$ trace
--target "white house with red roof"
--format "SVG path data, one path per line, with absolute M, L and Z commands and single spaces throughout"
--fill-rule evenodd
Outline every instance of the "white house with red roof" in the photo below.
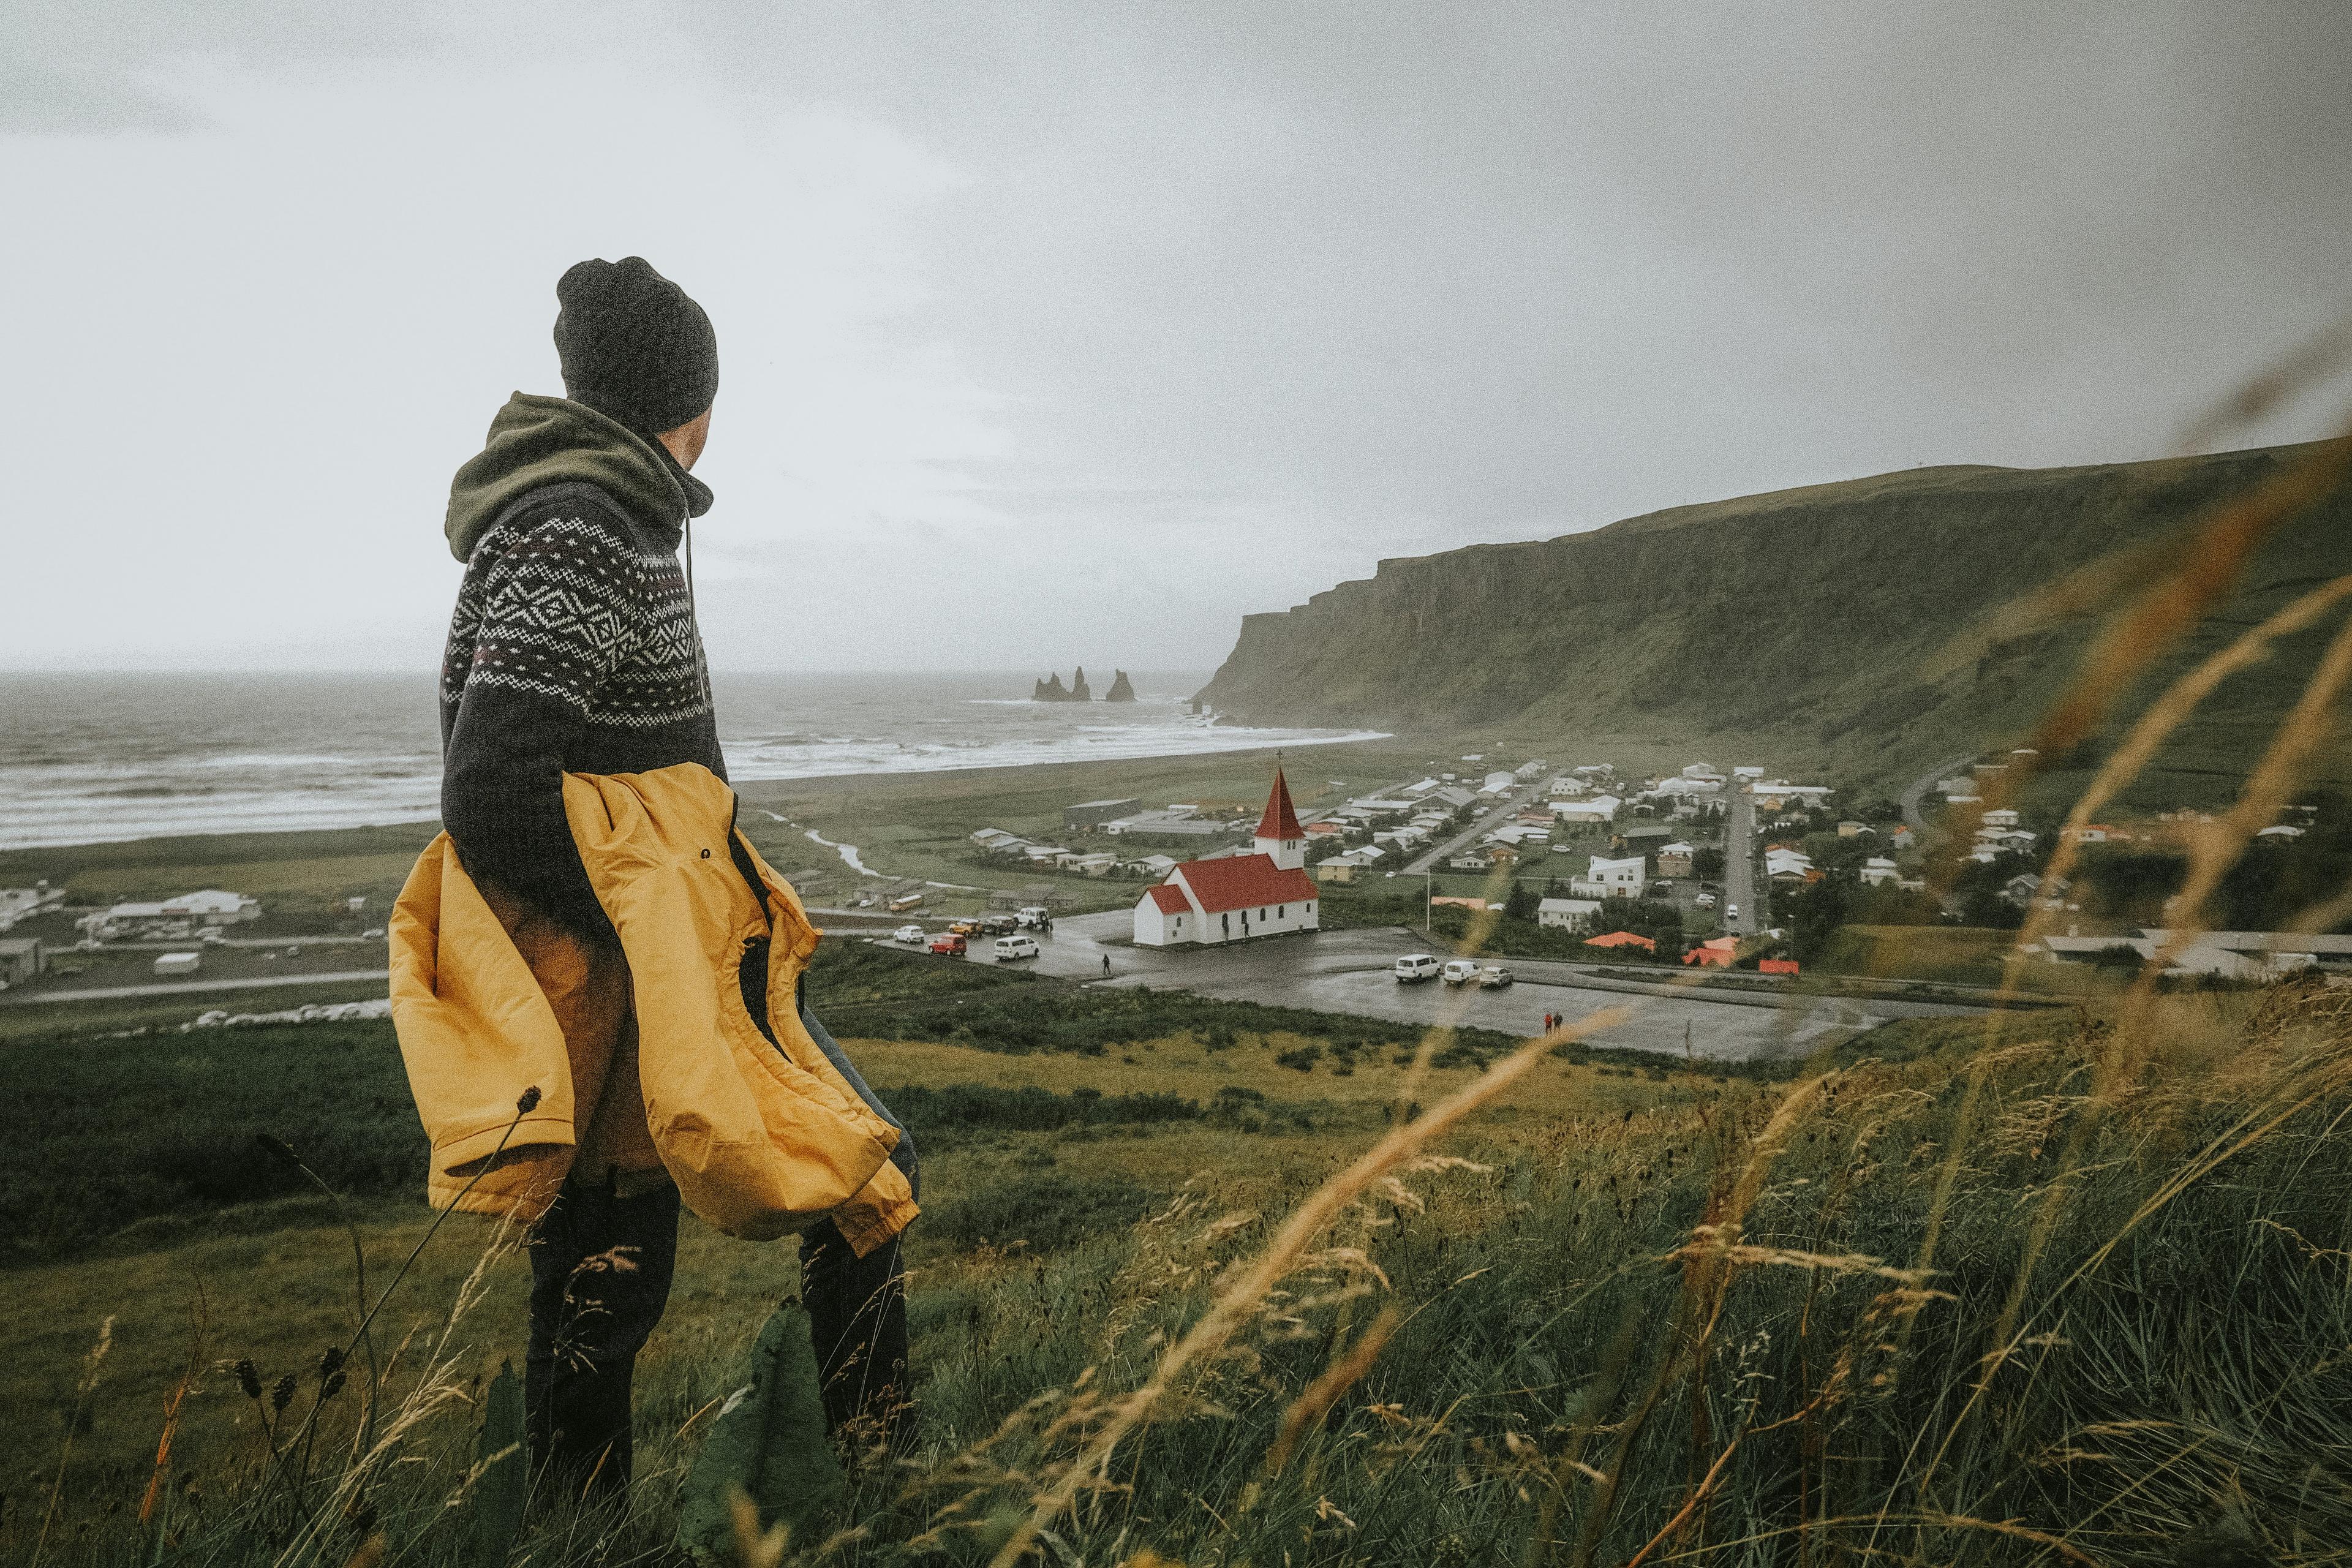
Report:
M 1305 869 L 1307 835 L 1298 821 L 1279 766 L 1250 853 L 1180 863 L 1139 900 L 1134 910 L 1133 939 L 1138 946 L 1212 945 L 1259 936 L 1318 929 L 1318 889 Z

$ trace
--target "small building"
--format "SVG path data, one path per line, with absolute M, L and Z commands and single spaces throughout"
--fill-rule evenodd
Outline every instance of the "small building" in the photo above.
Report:
M 1653 938 L 1624 931 L 1618 931 L 1586 940 L 1583 945 L 1590 948 L 1611 950 L 1635 949 L 1654 953 L 1655 943 Z
M 1906 824 L 1894 828 L 1888 836 L 1888 841 L 1891 847 L 1898 850 L 1907 850 L 1915 845 L 1916 836 Z
M 1580 898 L 1640 897 L 1646 884 L 1645 858 L 1638 855 L 1622 858 L 1591 857 L 1586 875 L 1571 881 L 1570 893 Z
M 1363 863 L 1349 855 L 1340 855 L 1328 858 L 1318 863 L 1315 869 L 1316 880 L 1325 884 L 1352 884 Z
M 1599 911 L 1602 907 L 1601 900 L 1572 898 L 1545 898 L 1539 901 L 1538 914 L 1538 926 L 1557 928 L 1570 928 L 1579 921 Z
M 1605 824 L 1612 821 L 1622 802 L 1616 795 L 1603 795 L 1588 799 L 1555 800 L 1550 803 L 1553 816 L 1559 822 L 1570 824 Z
M 1133 797 L 1096 800 L 1066 806 L 1063 810 L 1063 825 L 1066 829 L 1080 830 L 1099 827 L 1116 819 L 1132 815 L 1141 807 L 1141 800 Z
M 1494 854 L 1487 850 L 1474 848 L 1452 856 L 1447 862 L 1449 869 L 1470 871 L 1484 871 L 1491 869 L 1495 863 Z
M 1461 895 L 1434 895 L 1430 901 L 1434 906 L 1446 906 L 1458 907 L 1475 911 L 1482 911 L 1488 907 L 1488 900 L 1483 897 Z
M 25 983 L 43 973 L 46 968 L 46 952 L 39 938 L 23 937 L 19 938 L 0 938 L 0 989 Z
M 1738 939 L 1733 937 L 1718 937 L 1706 942 L 1685 952 L 1683 962 L 1687 965 L 1701 968 L 1731 968 L 1736 962 L 1738 954 Z
M 1859 879 L 1865 886 L 1881 886 L 1899 880 L 1899 870 L 1895 860 L 1885 857 L 1874 857 L 1865 860 L 1859 872 Z
M 197 952 L 174 952 L 160 954 L 153 960 L 152 972 L 156 976 L 165 978 L 186 976 L 198 973 L 202 966 L 202 954 Z
M 1693 874 L 1696 851 L 1693 846 L 1685 842 L 1676 841 L 1665 845 L 1657 851 L 1657 872 L 1662 877 L 1672 878 L 1687 877 Z
M 1875 829 L 1860 820 L 1841 820 L 1835 826 L 1838 837 L 1849 838 L 1868 835 L 1875 836 Z
M 1792 959 L 1774 958 L 1760 960 L 1757 968 L 1760 973 L 1795 976 L 1801 973 L 1800 962 Z
M 63 903 L 66 889 L 51 886 L 45 879 L 30 887 L 0 888 L 0 931 L 5 931 L 16 924 Z
M 1998 829 L 2014 829 L 2020 826 L 2020 814 L 2015 808 L 1990 808 L 1982 813 L 1979 820 L 1981 827 Z

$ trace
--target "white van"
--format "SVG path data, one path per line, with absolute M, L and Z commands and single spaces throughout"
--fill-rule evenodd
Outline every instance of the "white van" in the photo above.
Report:
M 1045 906 L 1027 906 L 1017 910 L 1015 916 L 1017 924 L 1025 928 L 1042 928 L 1050 917 L 1050 910 Z
M 1474 982 L 1478 976 L 1481 966 L 1475 961 L 1465 959 L 1457 959 L 1444 963 L 1442 978 L 1447 986 L 1457 986 Z
M 1035 958 L 1041 953 L 1039 944 L 1034 937 L 1022 934 L 996 938 L 992 945 L 993 958 L 999 963 Z
M 1402 984 L 1414 984 L 1436 977 L 1440 972 L 1439 962 L 1431 954 L 1418 953 L 1400 957 L 1395 962 L 1393 972 L 1396 982 Z

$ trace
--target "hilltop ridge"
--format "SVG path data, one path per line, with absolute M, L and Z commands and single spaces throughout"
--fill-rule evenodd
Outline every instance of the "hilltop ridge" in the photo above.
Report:
M 1990 640 L 1958 664 L 1941 657 L 1993 615 L 2086 563 L 2160 537 L 2222 499 L 2262 482 L 2308 448 L 2284 447 L 2041 470 L 1965 465 L 1920 468 L 1665 509 L 1580 533 L 1381 561 L 1371 577 L 1337 584 L 1287 611 L 1250 616 L 1202 700 L 1246 722 L 1370 725 L 1437 733 L 1475 729 L 1540 740 L 1624 734 L 1667 743 L 1759 741 L 1784 760 L 1889 785 L 1955 752 L 2020 732 L 2074 668 L 2089 624 L 2077 622 Z M 2320 578 L 2352 570 L 2352 499 L 2343 494 L 2284 526 L 2248 566 L 2233 599 L 2144 679 L 2157 680 Z M 2165 760 L 2177 773 L 2235 777 L 2263 724 L 2281 714 L 2319 633 L 2220 691 Z

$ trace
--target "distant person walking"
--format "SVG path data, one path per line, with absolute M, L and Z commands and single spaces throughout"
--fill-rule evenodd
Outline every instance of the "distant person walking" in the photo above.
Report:
M 1110 956 L 1107 952 L 1102 955 L 1101 962 L 1102 975 L 1107 978 L 1111 974 L 1112 969 Z
M 672 1281 L 681 1200 L 647 1125 L 630 960 L 586 870 L 564 804 L 565 775 L 638 775 L 690 764 L 726 779 L 689 574 L 678 554 L 690 521 L 710 509 L 713 492 L 689 472 L 705 448 L 719 375 L 714 330 L 702 307 L 641 258 L 583 260 L 561 278 L 554 335 L 566 395 L 514 395 L 492 420 L 484 449 L 457 471 L 445 520 L 449 549 L 466 567 L 450 627 L 438 701 L 445 752 L 442 816 L 460 863 L 545 994 L 572 1063 L 565 1101 L 577 1140 L 559 1188 L 533 1224 L 526 1395 L 530 1458 L 567 1495 L 619 1490 L 630 1477 L 633 1360 L 662 1315 Z M 834 1423 L 903 1403 L 908 1362 L 903 1278 L 897 1236 L 858 1256 L 830 1217 L 803 1232 L 802 1297 L 811 1310 Z M 805 1006 L 798 1016 L 808 1035 L 881 1121 L 898 1127 Z M 746 850 L 730 841 L 724 849 L 751 883 L 753 908 L 770 908 Z M 904 1173 L 903 1199 L 919 1177 L 904 1128 L 889 1158 Z M 772 1042 L 776 1025 L 747 977 L 747 1006 Z M 640 981 L 709 988 L 709 976 L 640 977 Z

